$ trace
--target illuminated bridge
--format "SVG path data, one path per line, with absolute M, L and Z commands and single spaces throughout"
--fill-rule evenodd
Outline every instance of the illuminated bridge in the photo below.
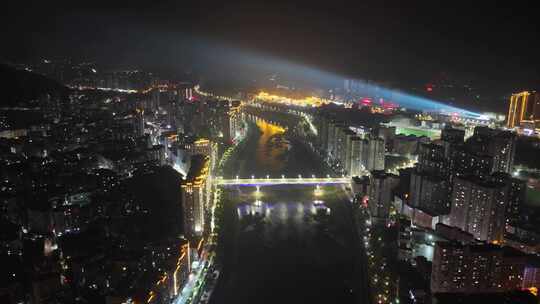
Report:
M 224 179 L 219 177 L 214 180 L 214 185 L 233 186 L 237 185 L 242 186 L 253 186 L 276 185 L 287 184 L 310 185 L 340 184 L 347 184 L 351 183 L 351 177 L 304 177 L 288 178 L 284 177 L 278 178 L 254 178 L 256 177 L 248 178 L 244 178 Z

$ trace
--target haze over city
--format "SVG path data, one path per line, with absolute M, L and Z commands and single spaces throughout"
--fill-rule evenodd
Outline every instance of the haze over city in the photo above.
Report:
M 538 18 L 533 6 L 523 3 L 490 4 L 380 1 L 330 2 L 205 1 L 118 1 L 114 3 L 19 2 L 6 9 L 0 21 L 4 37 L 0 57 L 0 304 L 98 303 L 111 304 L 330 303 L 380 304 L 423 303 L 539 303 L 540 273 L 540 151 L 540 43 L 537 38 Z

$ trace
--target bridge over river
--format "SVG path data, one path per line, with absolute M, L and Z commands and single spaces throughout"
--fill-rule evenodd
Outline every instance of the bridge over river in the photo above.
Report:
M 351 177 L 308 177 L 286 178 L 284 175 L 280 178 L 268 178 L 270 177 L 262 178 L 243 178 L 225 179 L 217 177 L 214 181 L 214 185 L 227 186 L 253 186 L 276 185 L 284 185 L 288 184 L 295 185 L 322 185 L 351 184 Z

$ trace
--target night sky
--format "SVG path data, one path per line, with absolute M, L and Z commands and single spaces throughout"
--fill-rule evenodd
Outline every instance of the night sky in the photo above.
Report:
M 224 60 L 219 51 L 210 51 L 220 45 L 272 56 L 338 73 L 369 79 L 407 83 L 426 83 L 444 75 L 465 82 L 470 81 L 483 89 L 512 90 L 536 88 L 540 80 L 540 43 L 536 31 L 540 18 L 537 10 L 531 5 L 520 5 L 514 0 L 511 7 L 492 4 L 475 8 L 470 0 L 463 4 L 455 1 L 356 1 L 351 4 L 336 1 L 289 3 L 273 3 L 276 1 L 248 1 L 231 3 L 227 1 L 178 1 L 115 1 L 115 7 L 89 1 L 76 5 L 53 1 L 41 1 L 37 4 L 20 3 L 1 18 L 4 41 L 0 58 L 8 61 L 29 60 L 45 56 L 55 58 L 67 56 L 115 65 L 135 65 L 149 68 L 192 69 Z

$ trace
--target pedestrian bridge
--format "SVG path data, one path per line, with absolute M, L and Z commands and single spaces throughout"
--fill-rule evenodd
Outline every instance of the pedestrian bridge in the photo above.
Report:
M 347 184 L 351 183 L 351 178 L 346 176 L 342 177 L 303 177 L 289 178 L 284 176 L 280 178 L 272 178 L 268 177 L 264 178 L 242 178 L 224 179 L 218 176 L 214 181 L 214 185 L 231 186 L 253 186 L 276 185 L 287 184 L 310 185 L 340 184 Z

